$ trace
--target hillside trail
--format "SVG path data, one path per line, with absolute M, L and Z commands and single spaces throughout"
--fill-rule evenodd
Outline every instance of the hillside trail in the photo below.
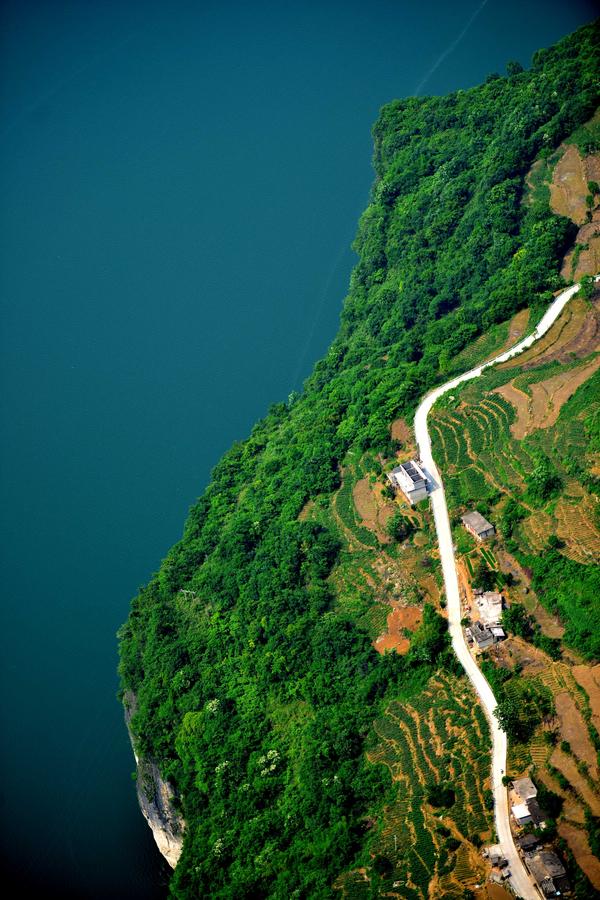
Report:
M 438 399 L 464 382 L 479 377 L 484 370 L 513 357 L 527 349 L 545 334 L 560 315 L 569 301 L 579 290 L 579 284 L 575 284 L 560 293 L 553 301 L 532 333 L 505 352 L 436 388 L 422 400 L 417 410 L 414 422 L 415 436 L 422 464 L 431 485 L 430 496 L 438 541 L 446 594 L 449 630 L 453 649 L 466 672 L 481 702 L 489 724 L 492 740 L 492 783 L 495 823 L 498 841 L 509 864 L 511 885 L 516 895 L 524 900 L 539 900 L 539 895 L 517 851 L 511 831 L 509 817 L 508 792 L 502 781 L 506 769 L 507 747 L 507 735 L 500 727 L 494 714 L 497 704 L 493 691 L 468 649 L 461 624 L 461 605 L 455 557 L 445 493 L 441 476 L 432 455 L 431 442 L 427 426 L 427 416 Z

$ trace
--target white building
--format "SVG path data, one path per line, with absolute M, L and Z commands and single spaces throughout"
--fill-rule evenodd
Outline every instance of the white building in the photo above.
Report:
M 415 460 L 410 460 L 393 469 L 388 475 L 389 480 L 395 488 L 399 488 L 404 494 L 411 505 L 414 505 L 423 499 L 427 497 L 427 478 L 420 466 Z
M 499 624 L 502 614 L 503 598 L 499 592 L 489 591 L 480 595 L 476 601 L 479 612 L 480 619 L 485 626 L 494 626 Z
M 520 804 L 516 804 L 511 807 L 511 811 L 515 820 L 518 825 L 523 825 L 532 822 L 533 820 L 529 809 L 527 803 L 522 803 Z

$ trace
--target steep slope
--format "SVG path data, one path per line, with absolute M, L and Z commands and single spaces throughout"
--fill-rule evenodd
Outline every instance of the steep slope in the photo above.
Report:
M 372 557 L 374 592 L 379 592 L 387 566 L 403 571 L 403 550 L 393 545 L 386 565 L 380 567 L 381 536 L 326 512 L 349 459 L 393 454 L 389 436 L 392 420 L 411 414 L 421 394 L 451 369 L 455 355 L 479 333 L 524 306 L 542 307 L 560 284 L 560 262 L 576 228 L 541 202 L 521 203 L 527 173 L 538 154 L 547 154 L 591 116 L 598 103 L 598 27 L 594 24 L 535 56 L 531 71 L 490 79 L 481 87 L 443 97 L 397 101 L 384 108 L 374 129 L 376 180 L 371 203 L 361 221 L 356 247 L 360 257 L 343 310 L 340 334 L 299 395 L 273 407 L 247 440 L 231 448 L 216 468 L 210 485 L 190 513 L 182 540 L 171 550 L 154 579 L 133 601 L 130 617 L 121 631 L 121 679 L 138 703 L 130 724 L 139 755 L 157 764 L 179 793 L 186 823 L 183 852 L 170 887 L 174 896 L 330 896 L 336 876 L 352 864 L 368 864 L 378 810 L 396 799 L 397 790 L 385 766 L 372 766 L 364 753 L 377 747 L 372 722 L 397 698 L 417 701 L 441 663 L 452 669 L 443 620 L 436 611 L 435 560 L 421 548 L 414 565 L 432 569 L 429 599 L 405 656 L 377 654 L 369 603 L 362 597 L 355 563 L 348 564 L 349 540 Z M 427 875 L 421 886 L 412 880 L 415 896 L 425 896 Z M 353 589 L 342 576 L 345 565 L 355 579 Z M 487 817 L 482 810 L 477 827 L 484 834 Z M 421 513 L 422 532 L 427 542 L 427 514 Z

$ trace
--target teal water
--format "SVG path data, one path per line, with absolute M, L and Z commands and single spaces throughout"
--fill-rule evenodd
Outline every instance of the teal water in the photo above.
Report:
M 593 3 L 501 0 L 482 2 L 337 2 L 243 3 L 19 2 L 1 5 L 0 77 L 0 232 L 2 488 L 1 802 L 3 881 L 20 884 L 12 896 L 99 898 L 165 897 L 166 871 L 135 803 L 133 761 L 116 696 L 116 630 L 126 617 L 130 598 L 178 537 L 188 507 L 207 482 L 210 469 L 233 440 L 244 437 L 270 404 L 298 388 L 333 336 L 353 260 L 349 246 L 370 188 L 371 125 L 382 102 L 417 91 L 439 93 L 477 83 L 512 58 L 527 64 L 532 53 L 593 18 Z

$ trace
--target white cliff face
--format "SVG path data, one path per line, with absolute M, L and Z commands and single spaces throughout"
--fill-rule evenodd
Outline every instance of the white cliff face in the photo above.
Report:
M 137 793 L 139 806 L 150 827 L 159 850 L 171 867 L 175 868 L 182 852 L 185 821 L 175 806 L 175 792 L 171 785 L 162 778 L 159 768 L 154 761 L 139 758 L 136 752 L 129 724 L 135 709 L 135 696 L 129 691 L 124 698 L 125 718 L 137 766 Z
M 185 823 L 182 817 L 175 809 L 173 803 L 175 792 L 169 783 L 164 781 L 156 764 L 152 761 L 137 759 L 137 792 L 140 808 L 150 827 L 159 850 L 171 867 L 175 867 L 181 855 L 183 844 L 183 834 Z

